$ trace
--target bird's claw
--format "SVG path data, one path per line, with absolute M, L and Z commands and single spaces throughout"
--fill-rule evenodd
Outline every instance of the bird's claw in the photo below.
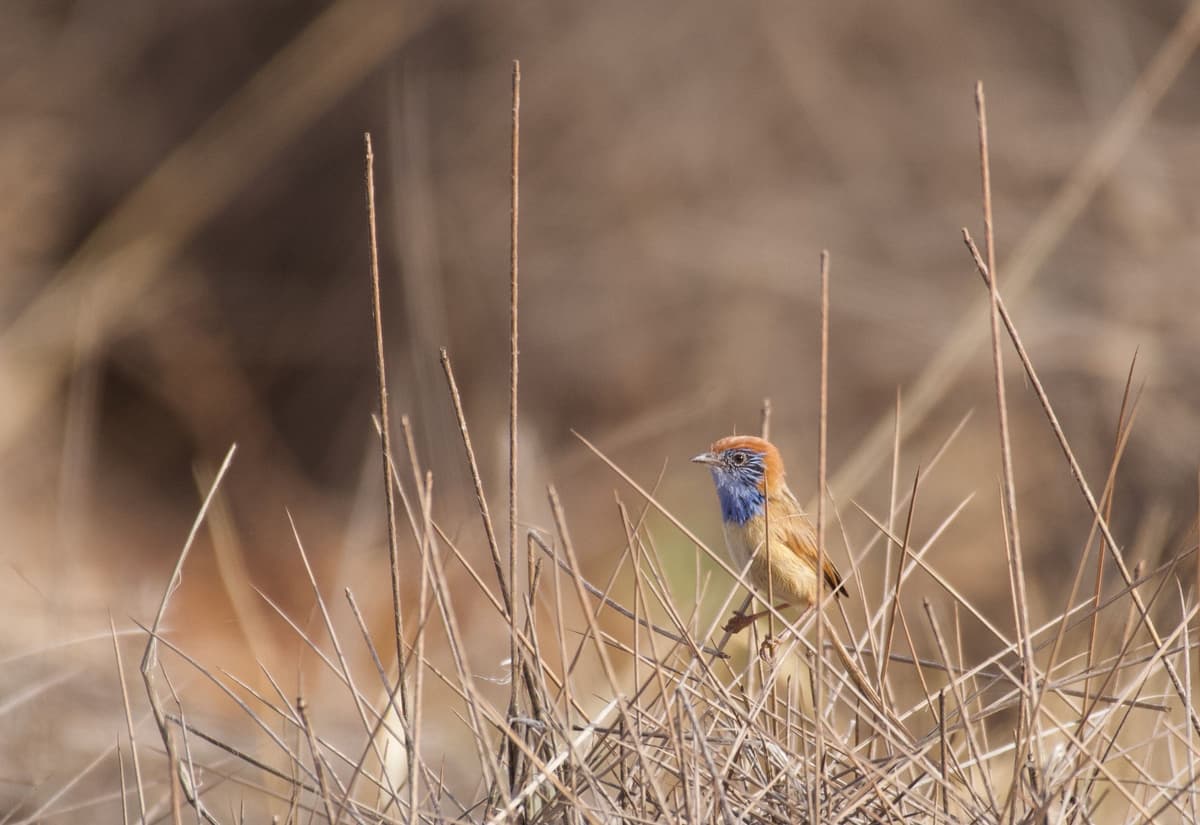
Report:
M 758 654 L 761 660 L 767 662 L 773 660 L 775 653 L 780 641 L 777 637 L 769 635 L 764 638 L 759 647 Z
M 756 617 L 752 615 L 748 615 L 741 613 L 734 613 L 729 621 L 722 628 L 723 632 L 733 635 L 740 632 L 753 623 Z

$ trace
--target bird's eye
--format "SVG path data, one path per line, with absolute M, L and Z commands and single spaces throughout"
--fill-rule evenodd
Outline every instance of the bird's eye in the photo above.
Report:
M 747 460 L 746 454 L 742 452 L 736 452 L 732 454 L 731 459 L 733 464 L 739 466 L 744 465 Z

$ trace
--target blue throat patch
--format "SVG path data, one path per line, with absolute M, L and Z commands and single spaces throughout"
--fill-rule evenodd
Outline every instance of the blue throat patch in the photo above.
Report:
M 721 506 L 723 521 L 744 525 L 747 521 L 763 512 L 766 497 L 756 483 L 744 477 L 737 476 L 714 469 L 713 476 Z

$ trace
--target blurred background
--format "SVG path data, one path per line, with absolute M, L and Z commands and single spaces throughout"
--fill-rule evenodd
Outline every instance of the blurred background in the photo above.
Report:
M 1180 1 L 695 3 L 671 8 L 634 3 L 140 2 L 14 2 L 0 5 L 0 525 L 0 805 L 30 813 L 114 741 L 122 722 L 108 615 L 128 637 L 125 664 L 130 677 L 166 581 L 212 475 L 233 442 L 239 447 L 209 530 L 202 531 L 167 620 L 175 640 L 203 661 L 244 674 L 267 661 L 297 681 L 297 640 L 252 588 L 311 624 L 314 597 L 298 559 L 289 510 L 322 586 L 345 614 L 342 588 L 350 585 L 378 635 L 390 622 L 369 292 L 362 133 L 374 135 L 386 333 L 394 413 L 409 415 L 420 460 L 434 471 L 436 519 L 481 571 L 490 569 L 437 350 L 449 348 L 494 512 L 503 524 L 507 471 L 509 136 L 511 59 L 522 59 L 521 252 L 521 504 L 528 526 L 549 526 L 544 485 L 559 487 L 589 576 L 605 582 L 624 541 L 612 494 L 638 499 L 570 434 L 584 433 L 714 546 L 722 542 L 710 479 L 685 461 L 721 435 L 758 431 L 763 398 L 773 401 L 772 430 L 802 501 L 815 495 L 820 249 L 832 255 L 830 485 L 853 547 L 875 532 L 850 501 L 886 518 L 895 394 L 903 395 L 902 489 L 969 412 L 970 419 L 921 488 L 914 534 L 921 542 L 967 493 L 976 497 L 930 553 L 949 578 L 1006 626 L 1011 621 L 999 517 L 999 465 L 984 289 L 959 236 L 964 225 L 982 242 L 974 82 L 987 87 L 1000 286 L 1094 490 L 1104 486 L 1130 361 L 1141 406 L 1116 486 L 1113 527 L 1133 559 L 1155 566 L 1187 546 L 1195 519 L 1200 353 L 1194 318 L 1200 302 L 1200 110 L 1196 12 Z M 1018 496 L 1036 619 L 1059 613 L 1091 519 L 1012 352 L 1007 355 Z M 481 652 L 505 636 L 488 613 L 461 618 Z M 690 571 L 695 549 L 658 520 L 662 549 Z M 861 572 L 870 594 L 879 592 L 879 565 Z

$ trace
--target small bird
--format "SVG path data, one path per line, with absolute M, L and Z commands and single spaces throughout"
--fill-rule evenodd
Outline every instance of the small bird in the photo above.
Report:
M 807 608 L 817 601 L 817 538 L 815 529 L 785 482 L 784 466 L 777 448 L 763 439 L 749 436 L 731 436 L 713 443 L 710 450 L 691 459 L 710 467 L 721 508 L 727 546 L 734 569 L 742 571 L 749 565 L 747 579 L 764 594 L 773 594 L 786 599 L 776 610 L 791 606 Z M 840 596 L 847 595 L 846 587 L 837 569 L 826 554 L 823 560 L 822 579 L 831 591 Z M 726 632 L 737 633 L 771 611 L 764 611 L 748 615 L 736 614 L 723 628 Z

